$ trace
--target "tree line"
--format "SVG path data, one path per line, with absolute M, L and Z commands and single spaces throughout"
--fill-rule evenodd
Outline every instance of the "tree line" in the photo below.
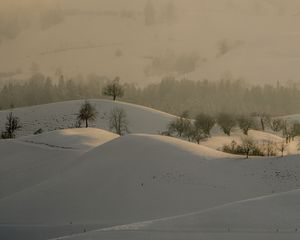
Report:
M 140 87 L 135 84 L 122 84 L 118 77 L 112 80 L 106 77 L 102 77 L 94 75 L 90 75 L 85 78 L 82 77 L 71 79 L 61 76 L 57 79 L 52 79 L 41 74 L 35 74 L 30 79 L 22 81 L 11 81 L 3 85 L 0 90 L 0 109 L 8 109 L 14 107 L 28 106 L 61 101 L 98 98 L 110 98 L 123 97 L 121 100 L 154 108 L 173 114 L 178 115 L 187 109 L 193 118 L 200 112 L 207 114 L 217 114 L 221 112 L 232 113 L 266 115 L 274 116 L 299 113 L 300 90 L 296 84 L 254 85 L 249 86 L 241 80 L 235 79 L 222 79 L 219 81 L 210 81 L 206 80 L 194 81 L 185 79 L 181 80 L 177 80 L 172 77 L 165 78 L 158 83 L 150 84 L 145 87 Z
M 299 87 L 293 83 L 280 84 L 250 85 L 239 79 L 224 78 L 218 81 L 201 80 L 195 81 L 186 79 L 178 80 L 172 77 L 167 77 L 158 83 L 151 84 L 143 88 L 132 86 L 126 90 L 125 99 L 128 101 L 148 106 L 177 115 L 186 110 L 190 111 L 190 115 L 194 117 L 200 112 L 208 114 L 217 114 L 221 112 L 243 114 L 267 114 L 273 116 L 292 114 L 299 113 L 300 91 Z
M 195 119 L 191 119 L 187 111 L 184 111 L 181 115 L 174 120 L 170 122 L 166 131 L 161 133 L 165 135 L 177 137 L 200 144 L 201 141 L 211 137 L 211 131 L 216 125 L 226 135 L 230 136 L 234 128 L 239 128 L 244 135 L 241 138 L 241 143 L 239 144 L 234 140 L 228 145 L 223 145 L 223 151 L 228 153 L 245 155 L 249 158 L 249 155 L 264 156 L 272 156 L 276 155 L 276 150 L 281 152 L 282 156 L 287 146 L 287 144 L 294 140 L 296 136 L 300 136 L 300 122 L 296 121 L 288 121 L 283 118 L 272 118 L 267 115 L 237 115 L 225 113 L 219 113 L 218 115 L 214 116 L 202 113 L 198 114 Z M 264 131 L 272 131 L 282 136 L 283 140 L 275 143 L 270 140 L 258 143 L 248 135 L 250 129 Z
M 114 101 L 118 97 L 124 96 L 124 91 L 119 81 L 118 77 L 111 81 L 107 78 L 94 75 L 90 75 L 85 79 L 80 76 L 74 79 L 67 79 L 62 75 L 55 80 L 54 80 L 39 73 L 33 75 L 30 79 L 22 81 L 11 81 L 3 85 L 0 91 L 0 109 L 7 109 L 17 107 L 36 105 L 69 100 L 74 100 L 109 97 L 113 97 Z

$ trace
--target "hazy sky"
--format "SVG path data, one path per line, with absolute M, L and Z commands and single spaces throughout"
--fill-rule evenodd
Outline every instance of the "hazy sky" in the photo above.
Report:
M 152 26 L 145 26 L 144 11 L 146 0 L 0 0 L 0 72 L 11 72 L 21 69 L 22 73 L 21 78 L 29 75 L 33 65 L 38 66 L 41 72 L 51 75 L 59 69 L 69 76 L 73 75 L 94 73 L 111 77 L 119 74 L 125 81 L 147 83 L 160 80 L 165 74 L 174 74 L 173 70 L 178 66 L 178 62 L 183 65 L 192 58 L 197 60 L 194 71 L 189 72 L 186 76 L 193 79 L 209 78 L 214 80 L 229 74 L 255 82 L 285 80 L 300 80 L 300 75 L 298 68 L 300 53 L 298 46 L 300 39 L 299 23 L 300 19 L 300 0 L 152 0 L 156 12 L 156 23 Z M 173 1 L 175 10 L 176 20 L 173 24 L 166 24 L 162 18 L 166 12 L 166 4 Z M 158 69 L 154 62 L 155 59 L 160 61 L 166 69 Z M 71 15 L 67 10 L 77 10 L 77 15 Z M 106 11 L 114 11 L 112 15 L 99 14 Z M 130 11 L 125 14 L 120 13 L 125 10 Z M 118 52 L 119 58 L 114 54 Z

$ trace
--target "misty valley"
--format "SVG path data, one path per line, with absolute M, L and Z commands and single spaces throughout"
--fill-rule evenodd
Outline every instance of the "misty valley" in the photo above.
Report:
M 0 5 L 0 240 L 99 240 L 200 240 L 241 240 L 256 239 L 261 240 L 300 239 L 300 103 L 299 40 L 300 1 L 294 0 L 26 0 L 1 0 Z

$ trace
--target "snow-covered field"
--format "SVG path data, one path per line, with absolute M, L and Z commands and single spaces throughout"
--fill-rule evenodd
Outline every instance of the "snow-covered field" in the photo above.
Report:
M 239 144 L 241 143 L 241 140 L 244 135 L 239 129 L 234 129 L 230 136 L 223 134 L 220 129 L 216 129 L 212 136 L 200 143 L 203 145 L 216 150 L 222 151 L 225 144 L 226 145 L 230 145 L 231 142 L 234 141 Z M 284 141 L 285 141 L 279 133 L 266 132 L 254 130 L 249 130 L 248 135 L 251 139 L 253 139 L 258 145 L 263 144 L 269 141 L 276 144 L 280 143 Z M 289 142 L 286 149 L 284 152 L 285 155 L 289 155 L 298 154 L 300 153 L 299 148 L 299 138 L 297 137 L 296 136 L 295 141 L 294 141 Z
M 169 137 L 156 135 L 157 131 L 163 131 L 166 125 L 174 116 L 139 106 L 117 102 L 96 100 L 92 101 L 104 117 L 112 106 L 122 106 L 127 112 L 132 133 L 122 137 L 98 128 L 57 130 L 36 135 L 26 135 L 36 129 L 41 127 L 45 130 L 55 129 L 57 119 L 60 127 L 69 126 L 82 101 L 67 102 L 17 109 L 13 111 L 25 122 L 21 137 L 14 140 L 0 140 L 0 239 L 19 239 L 32 240 L 61 238 L 86 240 L 91 239 L 131 240 L 146 239 L 293 239 L 300 239 L 299 191 L 300 185 L 300 165 L 299 156 L 295 154 L 284 157 L 260 158 L 245 158 L 224 153 L 217 150 L 221 143 L 237 137 L 239 133 L 235 132 L 231 138 L 215 135 L 209 140 L 201 145 Z M 280 140 L 280 138 L 270 133 L 251 131 L 250 135 L 262 140 L 267 139 Z M 100 118 L 93 126 L 107 126 L 107 119 Z M 2 122 L 7 112 L 0 112 Z M 37 119 L 37 123 L 31 123 L 32 119 Z
M 48 104 L 14 109 L 13 112 L 20 120 L 23 127 L 18 133 L 17 136 L 22 136 L 32 134 L 40 128 L 44 131 L 49 131 L 74 127 L 80 107 L 84 102 L 84 100 L 79 100 L 75 101 L 71 101 Z M 90 102 L 96 109 L 98 113 L 97 120 L 89 125 L 93 127 L 109 130 L 109 115 L 111 110 L 115 108 L 122 108 L 126 113 L 128 122 L 128 126 L 130 133 L 143 133 L 158 134 L 158 133 L 166 130 L 168 123 L 176 117 L 163 112 L 133 104 L 107 100 L 90 100 Z M 4 126 L 6 120 L 6 116 L 10 110 L 5 111 L 0 111 L 0 126 Z

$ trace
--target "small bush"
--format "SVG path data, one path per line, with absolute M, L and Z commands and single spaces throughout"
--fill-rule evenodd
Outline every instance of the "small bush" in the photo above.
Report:
M 237 142 L 233 140 L 230 144 L 227 144 L 223 146 L 223 151 L 227 153 L 239 155 L 247 155 L 247 149 L 249 152 L 248 151 L 249 156 L 265 156 L 264 152 L 261 150 L 259 146 L 255 144 L 250 144 L 252 145 L 247 147 L 250 149 L 244 148 L 246 147 L 241 144 L 237 144 Z
M 34 132 L 34 135 L 42 134 L 43 132 L 44 131 L 40 128 Z

